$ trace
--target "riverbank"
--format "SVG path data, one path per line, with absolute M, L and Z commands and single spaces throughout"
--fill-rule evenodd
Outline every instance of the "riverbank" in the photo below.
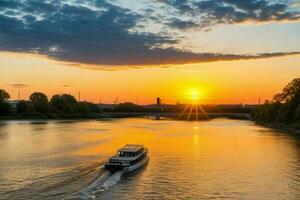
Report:
M 12 115 L 0 115 L 0 120 L 63 120 L 68 119 L 66 120 L 89 119 L 99 119 L 103 118 L 103 116 L 99 114 L 84 116 L 76 116 L 72 115 L 70 116 L 64 115 L 66 116 L 60 115 L 23 115 L 14 114 Z
M 58 120 L 63 120 L 68 119 L 66 120 L 91 119 L 96 119 L 117 118 L 121 118 L 142 117 L 146 117 L 159 119 L 162 118 L 167 118 L 179 120 L 188 120 L 192 121 L 199 120 L 205 120 L 217 118 L 224 118 L 244 120 L 251 120 L 251 115 L 248 113 L 208 113 L 207 115 L 201 114 L 196 115 L 194 114 L 184 114 L 180 115 L 180 113 L 175 113 L 163 112 L 159 113 L 151 112 L 102 112 L 102 113 L 79 116 L 81 115 L 55 115 L 57 114 L 45 115 L 40 114 L 32 115 L 28 115 L 14 114 L 10 115 L 0 116 L 0 120 L 28 120 L 32 119 L 37 120 L 48 120 L 46 119 L 53 120 L 51 119 Z
M 300 135 L 300 124 L 294 123 L 296 124 L 290 124 L 274 123 L 265 123 L 255 122 L 255 124 L 263 126 L 270 128 L 275 129 L 283 130 L 291 133 L 298 134 Z

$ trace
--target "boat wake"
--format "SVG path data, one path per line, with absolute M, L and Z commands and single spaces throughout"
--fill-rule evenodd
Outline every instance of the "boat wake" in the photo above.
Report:
M 147 163 L 149 158 L 147 154 L 149 150 L 142 145 L 128 144 L 118 150 L 118 154 L 110 158 L 101 168 L 104 172 L 86 188 L 80 192 L 79 196 L 71 199 L 75 200 L 76 199 L 87 200 L 92 199 L 96 199 L 97 194 L 106 190 L 110 187 L 114 185 L 120 180 L 123 173 L 133 171 L 141 167 Z M 112 173 L 110 171 L 120 170 Z M 110 170 L 104 170 L 105 168 Z
M 75 198 L 69 198 L 68 200 L 74 199 L 81 200 L 92 200 L 96 199 L 96 194 L 100 192 L 102 192 L 106 190 L 110 187 L 114 185 L 120 180 L 122 175 L 125 172 L 121 171 L 118 171 L 112 174 L 110 171 L 106 170 L 105 172 L 94 181 L 86 188 L 80 192 L 79 196 Z

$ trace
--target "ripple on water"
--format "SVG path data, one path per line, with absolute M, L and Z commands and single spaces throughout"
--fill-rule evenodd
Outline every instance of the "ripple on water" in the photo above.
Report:
M 219 119 L 206 122 L 160 121 L 145 119 L 123 119 L 111 121 L 83 121 L 64 123 L 53 122 L 45 123 L 7 123 L 1 122 L 0 131 L 0 199 L 6 199 L 55 200 L 67 198 L 79 199 L 83 197 L 101 199 L 186 199 L 241 199 L 245 200 L 284 199 L 300 200 L 300 138 L 293 135 L 254 125 L 252 122 L 233 120 Z M 112 155 L 119 147 L 127 143 L 137 143 L 141 141 L 150 149 L 150 160 L 147 166 L 135 172 L 128 174 L 116 174 L 108 177 L 107 181 L 99 181 L 99 176 L 103 175 L 100 167 L 108 155 Z

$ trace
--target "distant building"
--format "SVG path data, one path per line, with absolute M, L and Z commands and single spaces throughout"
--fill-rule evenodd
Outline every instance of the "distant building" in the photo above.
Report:
M 161 105 L 161 101 L 160 97 L 157 97 L 157 105 Z

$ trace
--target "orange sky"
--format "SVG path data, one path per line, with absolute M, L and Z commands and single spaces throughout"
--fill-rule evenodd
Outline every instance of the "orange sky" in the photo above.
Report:
M 270 99 L 292 80 L 300 77 L 300 8 L 298 0 L 276 1 L 261 1 L 253 0 L 241 1 L 213 0 L 201 1 L 197 0 L 177 1 L 119 0 L 85 1 L 62 0 L 58 1 L 41 1 L 23 0 L 22 2 L 8 3 L 2 5 L 0 13 L 0 87 L 11 93 L 11 99 L 17 99 L 19 90 L 22 99 L 28 99 L 30 94 L 37 91 L 46 93 L 50 99 L 53 94 L 69 93 L 77 97 L 81 92 L 81 100 L 95 102 L 112 103 L 117 98 L 122 102 L 129 101 L 141 104 L 155 103 L 156 97 L 160 97 L 164 103 L 190 102 L 192 98 L 191 90 L 202 104 L 234 104 L 238 103 L 255 104 L 260 100 Z M 27 10 L 34 10 L 33 14 Z
M 22 99 L 27 99 L 30 94 L 35 91 L 45 92 L 49 98 L 54 94 L 61 93 L 69 93 L 78 96 L 78 92 L 81 91 L 81 99 L 94 102 L 112 103 L 117 96 L 120 102 L 130 101 L 134 102 L 138 101 L 141 104 L 154 103 L 157 96 L 161 97 L 164 103 L 187 102 L 190 98 L 190 90 L 198 90 L 200 94 L 200 101 L 206 104 L 257 103 L 259 98 L 263 100 L 268 99 L 281 90 L 291 80 L 300 76 L 299 64 L 300 62 L 300 56 L 290 56 L 277 58 L 237 61 L 219 62 L 179 66 L 174 66 L 166 68 L 157 67 L 153 68 L 127 69 L 108 71 L 91 69 L 73 66 L 47 59 L 46 57 L 27 54 L 6 53 L 2 52 L 0 55 L 1 77 L 0 82 L 0 87 L 8 91 L 11 95 L 11 99 L 17 99 L 19 89 Z M 27 86 L 20 87 L 14 84 L 23 84 Z

